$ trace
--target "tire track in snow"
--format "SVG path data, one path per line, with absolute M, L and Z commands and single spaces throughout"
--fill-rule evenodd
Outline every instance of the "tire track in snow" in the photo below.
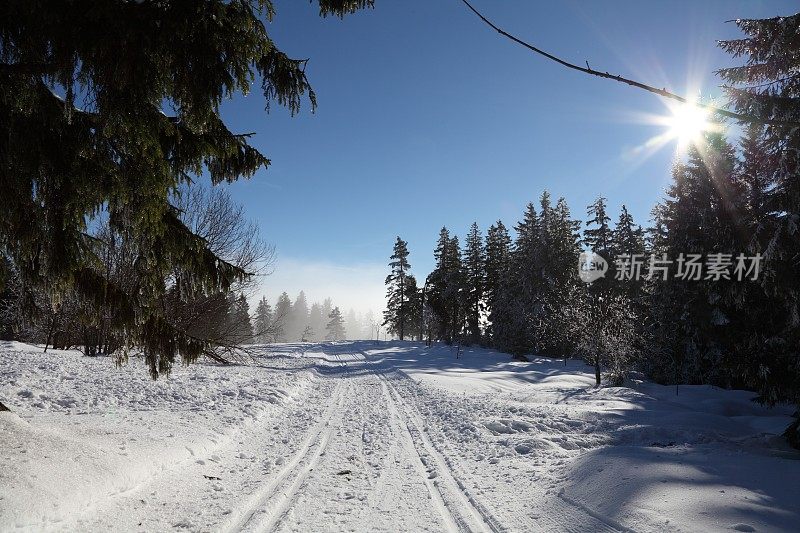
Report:
M 500 532 L 505 530 L 481 503 L 472 496 L 462 482 L 457 479 L 449 465 L 424 432 L 424 425 L 420 417 L 399 393 L 389 378 L 379 371 L 374 371 L 388 388 L 388 393 L 390 409 L 395 409 L 400 415 L 420 463 L 427 469 L 433 468 L 432 473 L 438 478 L 435 482 L 430 479 L 426 480 L 433 488 L 447 508 L 447 513 L 457 522 L 459 530 Z M 424 459 L 429 456 L 431 465 Z M 457 507 L 455 514 L 450 506 Z M 414 439 L 415 434 L 419 437 Z
M 266 531 L 274 528 L 292 505 L 294 495 L 316 465 L 327 447 L 333 430 L 336 426 L 334 419 L 339 416 L 344 403 L 346 386 L 344 381 L 337 384 L 330 403 L 322 418 L 304 440 L 299 449 L 276 476 L 259 488 L 242 507 L 235 511 L 222 530 L 231 532 L 246 531 Z

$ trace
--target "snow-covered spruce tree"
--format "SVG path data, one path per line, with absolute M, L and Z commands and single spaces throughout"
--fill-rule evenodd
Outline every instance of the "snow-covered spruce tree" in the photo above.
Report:
M 193 10 L 178 2 L 94 2 L 11 0 L 0 4 L 0 189 L 0 251 L 15 264 L 28 287 L 43 287 L 50 293 L 73 291 L 85 301 L 112 306 L 120 311 L 113 326 L 117 333 L 143 350 L 153 378 L 169 371 L 177 356 L 190 363 L 210 344 L 206 339 L 195 338 L 167 323 L 158 302 L 170 287 L 165 282 L 175 270 L 181 273 L 181 296 L 222 292 L 249 273 L 219 258 L 180 221 L 179 214 L 169 200 L 172 190 L 205 172 L 215 184 L 252 175 L 270 161 L 247 143 L 247 136 L 228 131 L 218 112 L 222 101 L 240 91 L 248 93 L 255 78 L 261 80 L 264 97 L 297 112 L 304 94 L 316 103 L 305 74 L 305 61 L 288 58 L 270 39 L 264 22 L 274 17 L 273 2 L 210 0 L 194 4 Z M 134 291 L 123 290 L 90 266 L 97 260 L 90 246 L 89 225 L 103 211 L 114 230 L 136 243 L 139 278 Z M 319 0 L 320 14 L 341 16 L 371 4 L 371 0 Z
M 619 272 L 615 269 L 610 269 L 610 275 L 614 276 L 615 294 L 625 298 L 629 309 L 629 313 L 635 325 L 635 334 L 632 340 L 632 345 L 629 360 L 630 366 L 638 365 L 646 344 L 650 328 L 649 299 L 645 289 L 644 270 L 643 266 L 639 277 L 629 266 L 626 272 Z M 626 256 L 630 262 L 637 261 L 644 263 L 647 255 L 647 245 L 644 231 L 640 225 L 636 225 L 626 206 L 622 204 L 619 218 L 613 230 L 612 255 L 615 259 L 621 256 Z
M 609 291 L 593 295 L 588 288 L 583 294 L 582 304 L 575 313 L 577 327 L 573 333 L 579 350 L 583 352 L 587 362 L 595 368 L 596 385 L 601 386 L 601 370 L 604 365 L 608 369 L 607 378 L 609 383 L 614 386 L 622 385 L 626 372 L 630 369 L 630 359 L 637 346 L 637 329 L 636 318 L 626 297 Z
M 622 205 L 619 218 L 613 230 L 611 255 L 613 260 L 620 256 L 627 256 L 631 262 L 635 260 L 644 262 L 647 251 L 644 231 L 640 225 L 636 225 L 632 216 L 625 205 Z M 644 296 L 643 291 L 644 281 L 643 276 L 636 276 L 629 267 L 625 273 L 618 273 L 611 263 L 608 276 L 615 277 L 618 290 L 626 294 L 632 304 L 644 311 Z M 644 267 L 640 272 L 645 273 Z
M 762 400 L 770 404 L 786 400 L 800 404 L 800 265 L 797 261 L 800 251 L 800 178 L 800 129 L 792 124 L 767 124 L 759 136 L 759 151 L 765 156 L 759 166 L 771 185 L 764 199 L 767 211 L 771 214 L 769 226 L 762 229 L 765 255 L 763 285 L 778 311 L 762 318 L 763 330 L 763 347 L 757 371 L 752 375 Z M 791 16 L 757 20 L 742 19 L 735 21 L 745 37 L 719 42 L 722 49 L 734 56 L 745 58 L 745 65 L 723 69 L 718 72 L 726 84 L 726 90 L 735 110 L 764 119 L 796 123 L 800 121 L 800 56 L 797 52 L 800 35 L 800 13 Z M 800 420 L 786 434 L 800 448 Z
M 291 311 L 292 304 L 287 292 L 282 292 L 276 302 L 272 328 L 275 342 L 287 342 L 286 331 L 286 323 Z
M 484 252 L 485 260 L 485 285 L 484 289 L 486 310 L 488 318 L 487 336 L 490 344 L 495 345 L 494 333 L 495 311 L 497 307 L 497 300 L 501 294 L 502 286 L 506 283 L 510 264 L 511 239 L 504 224 L 499 220 L 490 227 L 487 233 Z
M 408 261 L 408 253 L 407 243 L 398 236 L 394 245 L 393 253 L 390 257 L 389 266 L 391 270 L 384 281 L 387 288 L 387 303 L 384 318 L 383 325 L 387 327 L 389 332 L 397 335 L 403 341 L 406 334 L 406 329 L 410 322 L 409 317 L 410 312 L 407 295 L 407 280 L 410 268 Z
M 583 242 L 586 247 L 595 253 L 602 256 L 607 262 L 612 263 L 612 250 L 613 232 L 609 224 L 611 220 L 607 213 L 607 201 L 605 197 L 599 196 L 592 204 L 587 207 L 587 213 L 586 228 L 584 232 Z
M 329 320 L 326 326 L 326 339 L 336 341 L 344 339 L 345 333 L 344 320 L 338 306 L 333 308 L 333 309 L 328 316 Z
M 494 299 L 492 314 L 494 345 L 501 350 L 520 356 L 534 349 L 533 317 L 540 288 L 539 256 L 541 251 L 539 218 L 533 203 L 528 203 L 522 221 L 515 226 L 517 236 L 510 254 L 507 274 L 501 281 Z
M 481 329 L 481 319 L 484 309 L 485 273 L 485 260 L 483 240 L 477 223 L 473 223 L 466 238 L 463 262 L 465 287 L 464 292 L 467 340 L 471 343 L 480 343 L 482 338 Z
M 537 336 L 538 351 L 555 356 L 569 356 L 575 347 L 570 334 L 570 318 L 569 309 L 574 287 L 579 283 L 577 268 L 580 249 L 579 242 L 580 238 L 579 234 L 580 222 L 572 219 L 569 208 L 564 198 L 559 198 L 555 207 L 550 208 L 547 203 L 550 198 L 543 195 L 540 214 L 542 231 L 541 273 L 542 281 L 540 298 L 541 306 Z
M 736 162 L 733 150 L 720 132 L 710 132 L 688 148 L 688 162 L 676 164 L 673 170 L 673 183 L 667 191 L 667 198 L 654 209 L 653 253 L 657 259 L 665 255 L 672 260 L 668 276 L 658 271 L 648 280 L 653 321 L 653 352 L 666 357 L 646 361 L 652 374 L 659 380 L 695 383 L 712 383 L 722 386 L 745 385 L 738 370 L 740 328 L 748 328 L 747 306 L 741 297 L 742 282 L 720 276 L 710 276 L 706 269 L 699 275 L 691 265 L 693 253 L 700 264 L 706 264 L 710 254 L 734 254 L 746 247 L 747 221 L 743 207 L 743 189 L 735 171 Z
M 449 344 L 457 340 L 461 332 L 463 324 L 463 274 L 460 249 L 457 236 L 451 237 L 448 228 L 442 227 L 434 254 L 436 262 L 436 266 L 427 279 L 426 305 L 430 308 L 432 315 L 428 321 L 429 325 L 435 325 L 434 338 L 443 340 Z
M 256 342 L 261 344 L 268 343 L 273 341 L 273 334 L 271 329 L 273 322 L 273 314 L 272 307 L 269 303 L 266 297 L 262 297 L 257 305 L 253 323 L 254 337 Z
M 608 370 L 607 379 L 613 385 L 621 385 L 629 368 L 634 349 L 638 347 L 638 326 L 636 309 L 629 296 L 630 289 L 626 284 L 635 280 L 622 281 L 615 279 L 615 273 L 613 268 L 615 253 L 640 253 L 636 231 L 632 226 L 632 219 L 624 206 L 618 227 L 611 229 L 605 198 L 600 197 L 587 208 L 587 219 L 583 242 L 586 247 L 604 258 L 609 263 L 609 269 L 605 276 L 587 285 L 582 295 L 583 317 L 582 331 L 579 337 L 584 356 L 595 369 L 596 385 L 601 385 L 601 367 L 606 366 Z M 633 252 L 618 252 L 630 246 L 634 248 Z
M 557 355 L 569 355 L 575 347 L 570 330 L 573 319 L 570 312 L 574 303 L 574 293 L 578 284 L 577 269 L 579 251 L 578 222 L 572 219 L 566 202 L 562 197 L 553 207 L 549 193 L 545 191 L 540 198 L 540 209 L 538 213 L 534 205 L 529 203 L 522 220 L 516 227 L 517 237 L 510 255 L 507 272 L 496 290 L 491 317 L 494 345 L 516 355 L 533 352 Z
M 462 254 L 459 242 L 458 236 L 453 235 L 447 248 L 446 261 L 446 270 L 444 299 L 449 309 L 448 314 L 450 318 L 450 330 L 447 335 L 448 342 L 461 342 L 463 332 L 465 327 L 466 285 Z

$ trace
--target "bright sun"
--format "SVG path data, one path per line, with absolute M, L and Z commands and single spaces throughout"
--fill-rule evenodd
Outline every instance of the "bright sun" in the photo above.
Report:
M 697 141 L 701 138 L 702 134 L 710 129 L 709 114 L 707 110 L 690 104 L 686 104 L 672 108 L 672 116 L 667 118 L 668 132 L 669 137 L 678 140 L 679 145 L 684 146 Z

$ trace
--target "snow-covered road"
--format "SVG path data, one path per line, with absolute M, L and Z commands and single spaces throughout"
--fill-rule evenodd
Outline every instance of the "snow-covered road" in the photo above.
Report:
M 448 346 L 427 348 L 421 343 L 348 343 L 265 346 L 253 365 L 230 367 L 202 364 L 176 369 L 171 379 L 151 383 L 139 363 L 117 370 L 109 360 L 85 358 L 74 352 L 48 352 L 13 342 L 0 346 L 0 396 L 15 412 L 0 414 L 0 530 L 125 531 L 658 531 L 791 531 L 800 519 L 799 455 L 782 446 L 774 434 L 790 420 L 788 407 L 770 411 L 753 404 L 747 392 L 685 386 L 676 397 L 674 389 L 639 381 L 630 387 L 593 389 L 591 373 L 580 363 L 538 359 L 526 364 L 487 350 L 468 348 L 459 360 Z

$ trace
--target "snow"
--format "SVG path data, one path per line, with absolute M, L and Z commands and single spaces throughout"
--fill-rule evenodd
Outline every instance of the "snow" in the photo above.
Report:
M 622 387 L 594 388 L 593 370 L 582 363 L 535 357 L 529 362 L 514 361 L 505 354 L 467 346 L 456 360 L 456 349 L 441 345 L 367 341 L 262 346 L 250 365 L 228 366 L 205 363 L 175 368 L 170 378 L 152 382 L 137 357 L 119 369 L 109 358 L 88 358 L 75 351 L 53 351 L 17 343 L 0 343 L 0 399 L 13 410 L 0 416 L 0 530 L 45 531 L 343 531 L 794 531 L 800 517 L 800 453 L 789 449 L 777 435 L 792 421 L 789 406 L 767 409 L 751 401 L 752 393 L 697 386 L 664 387 L 636 378 Z

